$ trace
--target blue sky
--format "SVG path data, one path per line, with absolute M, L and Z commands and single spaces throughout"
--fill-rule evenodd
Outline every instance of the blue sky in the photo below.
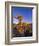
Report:
M 16 16 L 18 14 L 22 16 L 23 16 L 23 20 L 21 21 L 26 22 L 32 23 L 32 9 L 34 8 L 26 7 L 12 7 L 11 12 L 12 16 Z M 14 18 L 13 21 L 13 22 L 17 23 L 15 22 L 18 22 L 18 20 Z

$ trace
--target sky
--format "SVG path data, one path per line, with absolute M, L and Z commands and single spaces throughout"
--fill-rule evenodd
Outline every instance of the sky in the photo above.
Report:
M 11 12 L 12 16 L 16 16 L 18 14 L 22 16 L 23 16 L 23 20 L 21 21 L 25 22 L 32 23 L 32 9 L 34 8 L 26 7 L 13 7 L 12 5 Z M 15 18 L 13 18 L 13 23 L 18 23 L 18 20 Z

